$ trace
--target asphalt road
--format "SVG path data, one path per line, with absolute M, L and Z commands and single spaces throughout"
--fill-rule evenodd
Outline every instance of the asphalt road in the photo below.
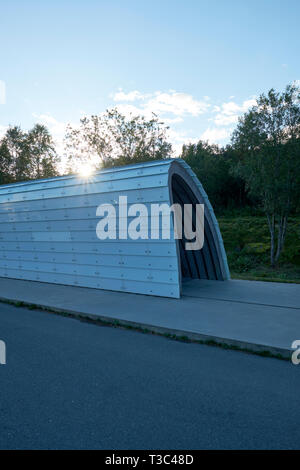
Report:
M 121 329 L 99 326 L 44 312 L 15 307 L 0 303 L 0 339 L 7 343 L 7 364 L 0 367 L 0 449 L 68 449 L 72 448 L 87 449 L 239 449 L 300 448 L 300 408 L 299 403 L 300 367 L 286 362 L 213 347 L 182 343 L 159 337 Z

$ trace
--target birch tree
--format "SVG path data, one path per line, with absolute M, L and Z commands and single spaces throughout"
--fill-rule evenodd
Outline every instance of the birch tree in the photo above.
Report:
M 288 219 L 291 212 L 299 207 L 300 187 L 300 89 L 294 84 L 286 87 L 284 93 L 278 93 L 272 88 L 267 94 L 263 94 L 257 99 L 257 104 L 240 118 L 236 129 L 233 134 L 232 143 L 239 156 L 234 171 L 244 179 L 250 193 L 259 200 L 266 215 L 270 233 L 270 259 L 272 267 L 276 265 L 284 246 Z

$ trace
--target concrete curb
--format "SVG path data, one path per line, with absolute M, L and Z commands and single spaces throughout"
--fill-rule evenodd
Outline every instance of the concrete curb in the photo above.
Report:
M 150 333 L 160 335 L 171 339 L 192 342 L 209 345 L 222 347 L 228 349 L 237 350 L 267 357 L 271 357 L 279 359 L 290 360 L 293 350 L 289 349 L 280 348 L 268 345 L 258 344 L 242 341 L 235 339 L 204 334 L 196 332 L 165 327 L 140 322 L 136 322 L 129 320 L 121 319 L 117 317 L 106 316 L 102 314 L 96 314 L 88 313 L 71 309 L 64 309 L 45 304 L 37 303 L 31 303 L 27 301 L 0 296 L 0 302 L 12 304 L 18 307 L 25 307 L 33 309 L 38 309 L 62 315 L 66 315 L 79 320 L 90 320 L 94 322 L 100 322 L 108 326 L 123 327 L 140 331 L 146 333 Z

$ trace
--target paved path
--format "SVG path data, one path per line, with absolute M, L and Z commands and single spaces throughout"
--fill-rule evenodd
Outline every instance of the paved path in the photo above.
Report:
M 259 351 L 266 350 L 273 353 L 290 357 L 292 341 L 300 338 L 300 284 L 271 283 L 250 281 L 192 281 L 184 284 L 182 299 L 171 299 L 82 288 L 0 278 L 0 298 L 18 300 L 68 312 L 109 320 L 117 320 L 125 324 L 138 325 L 155 331 L 172 333 L 196 339 L 213 340 Z
M 0 405 L 0 448 L 77 448 L 136 449 L 286 448 L 300 448 L 300 410 L 299 406 L 300 368 L 288 362 L 202 345 L 177 342 L 161 337 L 91 324 L 49 313 L 0 304 L 0 337 L 7 344 L 7 365 L 0 365 L 1 400 Z

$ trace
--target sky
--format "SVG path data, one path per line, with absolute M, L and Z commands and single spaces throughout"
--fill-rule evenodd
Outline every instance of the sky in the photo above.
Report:
M 178 156 L 183 143 L 195 142 L 200 139 L 221 145 L 227 143 L 240 115 L 255 103 L 255 97 L 271 88 L 282 91 L 286 85 L 300 79 L 300 37 L 299 30 L 300 0 L 71 0 L 0 0 L 0 136 L 9 125 L 19 125 L 24 129 L 29 129 L 37 122 L 47 125 L 54 138 L 60 153 L 66 124 L 78 125 L 80 118 L 86 115 L 103 113 L 107 108 L 116 107 L 125 114 L 143 114 L 149 117 L 153 111 L 170 127 L 168 135 Z

